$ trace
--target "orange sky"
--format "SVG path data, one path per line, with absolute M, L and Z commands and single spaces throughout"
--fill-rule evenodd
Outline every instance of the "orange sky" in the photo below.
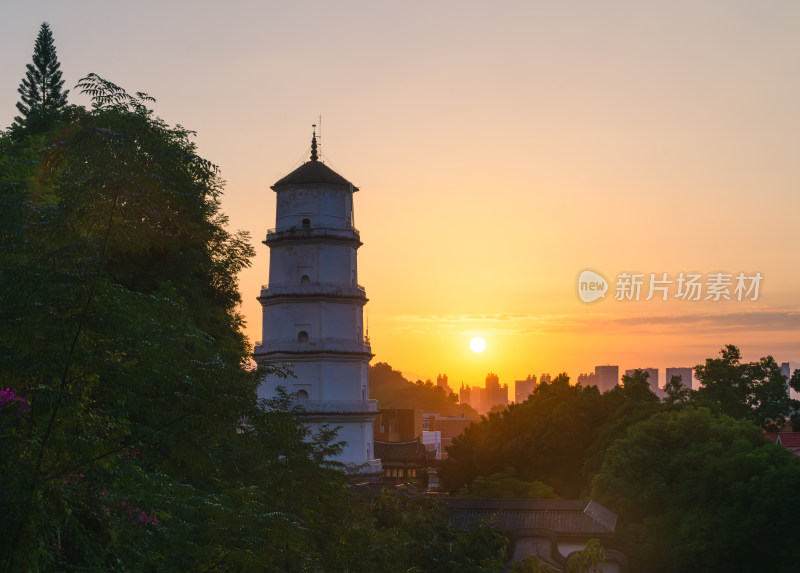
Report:
M 65 3 L 49 0 L 6 9 L 0 27 L 0 125 L 12 123 L 17 92 L 41 20 L 51 24 L 68 86 L 93 71 L 131 90 L 153 94 L 157 115 L 196 130 L 200 153 L 220 166 L 228 185 L 224 205 L 234 227 L 250 230 L 260 253 L 241 278 L 250 338 L 260 339 L 259 285 L 267 282 L 267 248 L 259 243 L 274 222 L 275 197 L 269 186 L 299 164 L 309 146 L 310 126 L 322 114 L 322 150 L 328 164 L 362 189 L 356 196 L 356 224 L 365 243 L 359 253 L 359 282 L 367 288 L 370 330 L 376 360 L 427 379 L 445 371 L 453 382 L 481 383 L 491 369 L 506 383 L 530 373 L 587 372 L 598 364 L 617 364 L 622 368 L 692 366 L 730 343 L 739 344 L 748 360 L 770 353 L 779 361 L 800 361 L 800 258 L 795 226 L 800 207 L 800 33 L 800 4 L 793 2 L 464 2 L 260 2 L 145 1 L 123 5 L 97 0 Z M 758 302 L 613 301 L 614 278 L 621 273 L 760 272 L 764 277 Z M 599 271 L 613 283 L 609 297 L 589 305 L 576 295 L 576 275 L 587 268 Z M 469 338 L 478 335 L 487 339 L 488 349 L 478 356 L 468 349 Z M 88 101 L 74 93 L 74 104 Z

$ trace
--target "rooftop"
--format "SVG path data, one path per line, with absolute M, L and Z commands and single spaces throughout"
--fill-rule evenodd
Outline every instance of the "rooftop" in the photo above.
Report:
M 766 437 L 774 442 L 787 448 L 800 448 L 800 432 L 769 432 L 764 434 Z
M 323 163 L 318 160 L 316 136 L 314 133 L 312 140 L 310 161 L 305 162 L 299 167 L 281 179 L 272 186 L 273 191 L 279 187 L 290 185 L 319 184 L 324 184 L 351 187 L 353 191 L 358 191 L 357 187 Z
M 413 440 L 401 442 L 389 442 L 374 440 L 375 453 L 375 457 L 384 461 L 399 461 L 408 462 L 425 460 L 428 455 L 428 451 L 426 447 L 422 445 L 420 439 L 417 438 Z
M 272 186 L 273 191 L 281 186 L 311 184 L 325 184 L 341 186 L 352 186 L 350 182 L 320 161 L 313 160 L 305 163 L 281 179 Z M 358 191 L 357 187 L 353 186 L 354 191 Z
M 534 500 L 488 499 L 469 499 L 449 498 L 445 502 L 450 522 L 460 528 L 468 528 L 471 524 L 486 518 L 493 518 L 505 531 L 513 531 L 523 529 L 534 529 L 547 530 L 559 535 L 589 535 L 601 537 L 613 535 L 616 527 L 617 516 L 614 512 L 591 500 L 558 500 L 554 499 Z

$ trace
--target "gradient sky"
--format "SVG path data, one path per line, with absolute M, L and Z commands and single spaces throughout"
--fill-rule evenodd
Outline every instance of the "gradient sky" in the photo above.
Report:
M 694 366 L 730 343 L 739 345 L 748 361 L 770 353 L 779 361 L 800 361 L 800 257 L 797 221 L 800 210 L 800 3 L 792 1 L 381 2 L 149 1 L 4 1 L 0 21 L 0 126 L 12 123 L 17 93 L 41 21 L 50 22 L 67 86 L 92 71 L 132 91 L 145 91 L 156 98 L 155 112 L 166 121 L 196 130 L 200 153 L 220 167 L 228 186 L 223 204 L 233 227 L 249 230 L 259 251 L 252 268 L 240 276 L 249 337 L 260 339 L 259 285 L 267 282 L 268 252 L 260 242 L 274 222 L 275 195 L 268 187 L 307 158 L 311 124 L 322 114 L 322 152 L 327 163 L 362 189 L 356 196 L 356 223 L 365 244 L 359 252 L 359 282 L 367 288 L 370 335 L 375 359 L 424 379 L 446 371 L 452 383 L 481 383 L 490 369 L 505 383 L 532 373 L 568 371 L 573 377 L 606 363 L 631 367 Z M 759 272 L 764 276 L 759 301 L 613 301 L 615 277 L 622 273 Z M 587 267 L 602 273 L 613 283 L 608 298 L 587 305 L 577 298 L 576 276 Z M 484 336 L 489 348 L 478 356 L 467 345 L 472 336 Z M 87 97 L 72 92 L 71 103 L 88 103 Z

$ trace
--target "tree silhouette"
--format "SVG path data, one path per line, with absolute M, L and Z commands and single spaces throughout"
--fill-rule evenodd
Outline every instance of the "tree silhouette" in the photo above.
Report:
M 21 101 L 16 104 L 21 116 L 16 116 L 14 127 L 21 127 L 31 116 L 41 116 L 46 117 L 66 106 L 69 90 L 62 90 L 64 82 L 57 57 L 52 33 L 47 22 L 42 22 L 34 47 L 33 62 L 27 65 L 27 71 L 19 86 L 18 91 L 21 96 Z

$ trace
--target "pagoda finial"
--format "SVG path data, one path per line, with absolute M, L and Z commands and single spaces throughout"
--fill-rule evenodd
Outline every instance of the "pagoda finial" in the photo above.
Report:
M 317 147 L 317 143 L 315 130 L 316 128 L 316 124 L 312 124 L 312 129 L 313 129 L 312 133 L 311 154 L 311 161 L 318 161 Z

